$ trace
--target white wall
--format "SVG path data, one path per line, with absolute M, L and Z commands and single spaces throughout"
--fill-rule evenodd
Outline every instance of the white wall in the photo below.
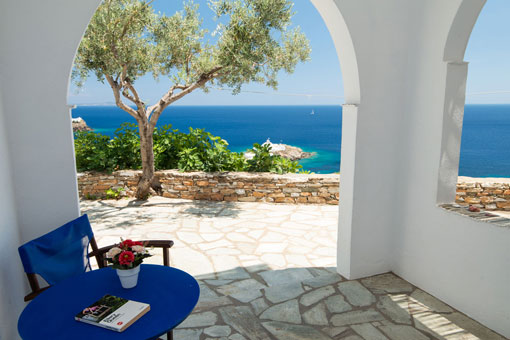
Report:
M 3 101 L 0 105 L 0 228 L 2 232 L 0 242 L 0 340 L 17 339 L 17 317 L 24 305 L 23 298 L 27 285 L 17 251 L 20 244 L 43 234 L 79 215 L 79 209 L 70 117 L 69 110 L 66 105 L 68 78 L 74 54 L 82 34 L 99 1 L 59 0 L 40 1 L 31 0 L 27 1 L 0 1 L 0 86 Z
M 353 52 L 348 44 L 343 47 L 355 55 L 359 74 L 360 102 L 347 102 L 348 112 L 343 121 L 338 270 L 341 274 L 354 278 L 392 271 L 505 336 L 510 336 L 510 308 L 509 304 L 510 264 L 510 230 L 455 215 L 437 207 L 438 202 L 451 200 L 455 189 L 467 67 L 462 58 L 467 39 L 484 0 L 385 0 L 335 0 L 352 40 Z M 326 21 L 331 32 L 336 23 Z M 320 8 L 322 3 L 315 0 L 314 5 Z M 342 46 L 337 51 L 342 59 Z
M 23 299 L 24 295 L 24 275 L 18 257 L 17 248 L 19 244 L 19 231 L 17 223 L 15 205 L 13 200 L 14 194 L 12 188 L 12 176 L 10 166 L 10 159 L 7 142 L 2 101 L 1 82 L 0 85 L 0 188 L 2 188 L 0 196 L 0 229 L 1 233 L 0 240 L 0 310 L 0 340 L 9 340 L 18 338 L 16 328 L 17 317 L 21 311 L 24 305 Z
M 0 14 L 0 39 L 2 51 L 0 58 L 0 67 L 4 91 L 4 110 L 13 171 L 13 187 L 16 194 L 15 202 L 22 243 L 35 238 L 79 215 L 79 209 L 69 109 L 66 105 L 68 80 L 75 50 L 98 1 L 73 1 L 61 0 L 41 1 L 32 0 L 20 2 L 13 1 L 3 2 Z
M 405 145 L 402 151 L 401 168 L 399 174 L 400 183 L 398 220 L 392 233 L 394 254 L 392 270 L 396 273 L 475 319 L 510 338 L 510 292 L 510 253 L 507 248 L 510 243 L 510 228 L 503 228 L 456 215 L 436 207 L 436 203 L 453 202 L 458 164 L 467 66 L 462 59 L 444 58 L 447 41 L 457 44 L 462 42 L 458 34 L 451 40 L 451 24 L 458 20 L 459 6 L 451 1 L 448 5 L 438 3 L 421 11 L 421 16 L 430 24 L 420 32 L 415 32 L 415 44 L 408 45 L 407 88 L 404 95 L 408 98 Z M 467 17 L 474 19 L 485 1 L 464 1 L 471 6 L 471 13 L 466 13 Z M 474 22 L 464 28 L 470 31 Z
M 446 114 L 462 114 L 457 110 L 462 101 L 445 95 L 461 88 L 464 71 L 460 70 L 456 76 L 449 77 L 447 62 L 462 64 L 462 54 L 457 50 L 466 44 L 470 23 L 457 15 L 459 9 L 474 21 L 484 0 L 333 0 L 314 0 L 315 4 L 325 19 L 338 49 L 344 74 L 348 116 L 344 121 L 341 203 L 340 242 L 346 245 L 339 248 L 339 272 L 352 278 L 371 275 L 391 270 L 504 335 L 510 336 L 508 293 L 510 273 L 509 259 L 510 230 L 470 220 L 441 210 L 435 206 L 440 192 L 448 194 L 451 171 L 442 171 L 440 166 L 445 150 L 454 152 L 458 138 L 455 131 L 442 131 L 451 122 Z M 3 94 L 4 129 L 8 130 L 7 143 L 10 156 L 11 175 L 1 176 L 0 185 L 12 182 L 15 215 L 12 203 L 0 206 L 0 222 L 9 224 L 11 238 L 15 241 L 17 220 L 21 241 L 29 240 L 46 232 L 79 214 L 69 111 L 65 105 L 69 72 L 75 51 L 84 30 L 99 0 L 89 1 L 69 0 L 0 2 L 0 71 Z M 14 274 L 12 281 L 3 283 L 15 296 L 18 280 Z M 5 133 L 0 138 L 0 158 L 5 151 Z M 9 166 L 5 161 L 0 167 L 0 175 L 7 173 Z M 0 315 L 6 315 L 6 307 L 2 303 Z M 462 25 L 456 25 L 451 35 L 450 28 L 458 20 Z M 451 100 L 454 110 L 445 110 Z M 16 324 L 12 325 L 6 332 L 14 332 Z M 454 156 L 449 165 L 456 167 Z M 12 321 L 1 319 L 2 324 Z M 342 14 L 334 12 L 336 6 Z

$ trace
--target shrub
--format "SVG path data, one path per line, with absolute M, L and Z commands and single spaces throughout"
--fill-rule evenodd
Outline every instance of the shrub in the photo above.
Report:
M 116 199 L 116 200 L 120 199 L 122 195 L 124 190 L 123 188 L 119 188 L 115 189 L 113 188 L 109 188 L 111 189 L 107 189 L 105 193 L 107 199 Z
M 297 172 L 302 168 L 298 163 L 279 156 L 271 155 L 271 146 L 254 143 L 253 147 L 254 157 L 247 161 L 244 154 L 230 151 L 226 141 L 202 129 L 189 128 L 188 134 L 175 129 L 173 131 L 170 124 L 154 129 L 154 148 L 155 166 L 156 170 L 169 169 L 178 169 L 182 171 L 203 171 L 207 172 L 226 171 L 276 172 L 277 173 Z M 115 136 L 111 139 L 107 136 L 92 132 L 75 132 L 75 141 L 76 160 L 78 171 L 110 171 L 122 169 L 140 169 L 141 165 L 139 132 L 135 124 L 125 123 L 115 131 Z
M 96 170 L 101 171 L 109 170 L 111 165 L 109 157 L 109 144 L 110 138 L 107 136 L 92 132 L 82 131 L 75 132 L 75 138 L 74 142 L 76 158 L 76 164 L 78 171 Z
M 270 153 L 271 147 L 270 145 L 261 145 L 257 143 L 253 143 L 253 152 L 254 156 L 249 160 L 247 162 L 248 165 L 247 170 L 253 172 L 269 172 L 273 166 L 275 156 Z
M 178 154 L 180 150 L 179 144 L 177 136 L 180 132 L 177 130 L 171 130 L 171 125 L 166 125 L 159 128 L 155 129 L 154 134 L 154 146 L 155 168 L 158 169 L 173 169 L 178 168 L 178 164 L 179 158 Z
M 289 159 L 282 157 L 278 156 L 274 156 L 273 162 L 272 166 L 269 171 L 274 172 L 279 174 L 288 173 L 298 173 L 302 167 L 298 162 L 289 160 Z
M 109 150 L 109 156 L 114 170 L 127 169 L 141 169 L 140 141 L 138 127 L 132 123 L 123 123 L 115 132 L 115 137 L 111 139 L 108 146 Z

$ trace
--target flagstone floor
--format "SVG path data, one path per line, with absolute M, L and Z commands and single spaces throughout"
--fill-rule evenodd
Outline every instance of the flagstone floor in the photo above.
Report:
M 173 333 L 176 340 L 198 339 L 249 340 L 269 339 L 288 340 L 322 339 L 371 340 L 387 339 L 396 340 L 459 339 L 505 339 L 393 274 L 384 274 L 360 280 L 347 280 L 336 273 L 336 238 L 338 207 L 321 205 L 282 205 L 259 203 L 234 203 L 179 200 L 155 197 L 144 203 L 126 200 L 81 201 L 82 213 L 88 213 L 99 247 L 118 242 L 120 238 L 145 239 L 171 239 L 176 242 L 171 251 L 171 264 L 195 276 L 201 287 L 200 301 L 194 311 Z M 157 254 L 145 261 L 151 263 L 162 263 L 161 255 Z

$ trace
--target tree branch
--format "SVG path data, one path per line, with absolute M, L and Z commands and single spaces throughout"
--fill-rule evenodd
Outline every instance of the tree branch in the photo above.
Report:
M 138 122 L 139 117 L 138 116 L 137 111 L 125 104 L 122 100 L 120 96 L 120 87 L 113 79 L 110 75 L 105 75 L 105 77 L 110 85 L 113 91 L 114 96 L 116 104 L 119 107 L 135 118 Z
M 190 85 L 179 85 L 179 84 L 172 86 L 168 92 L 160 99 L 158 103 L 152 106 L 147 109 L 147 117 L 151 117 L 149 121 L 152 129 L 154 128 L 163 110 L 167 107 L 172 103 L 176 101 L 195 90 L 202 87 L 209 81 L 220 75 L 218 72 L 224 68 L 224 66 L 217 66 L 208 72 L 201 75 L 197 81 Z M 173 93 L 178 89 L 182 90 L 177 93 Z
M 119 77 L 120 79 L 120 87 L 118 84 L 119 90 L 123 96 L 135 104 L 139 110 L 139 112 L 143 112 L 144 105 L 137 92 L 127 77 L 127 69 L 128 65 L 124 63 L 122 71 L 117 77 L 114 83 L 119 84 Z M 131 91 L 132 95 L 130 95 L 128 91 Z
M 136 101 L 138 103 L 143 107 L 143 102 L 140 98 L 136 90 L 133 85 L 129 82 L 126 82 L 125 86 L 130 90 Z
M 118 89 L 120 90 L 122 88 L 121 94 L 127 99 L 134 103 L 138 108 L 138 106 L 135 98 L 128 93 L 128 89 L 126 87 L 122 87 Z

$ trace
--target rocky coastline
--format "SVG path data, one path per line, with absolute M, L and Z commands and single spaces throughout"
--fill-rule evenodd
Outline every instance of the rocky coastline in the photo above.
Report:
M 72 118 L 72 124 L 73 132 L 82 131 L 92 131 L 92 130 L 81 117 L 77 117 L 79 118 Z
M 282 150 L 274 151 L 273 154 L 276 155 L 289 159 L 293 161 L 309 158 L 315 155 L 317 153 L 313 152 L 306 152 L 301 149 L 301 148 L 293 146 L 282 144 L 276 144 L 283 146 L 285 150 Z
M 292 161 L 295 161 L 312 157 L 317 154 L 314 152 L 304 152 L 301 148 L 289 145 L 277 143 L 271 143 L 269 139 L 261 145 L 271 145 L 271 151 L 270 151 L 272 155 L 280 156 L 288 159 Z M 253 153 L 250 149 L 245 152 L 245 156 L 249 159 L 253 157 Z

